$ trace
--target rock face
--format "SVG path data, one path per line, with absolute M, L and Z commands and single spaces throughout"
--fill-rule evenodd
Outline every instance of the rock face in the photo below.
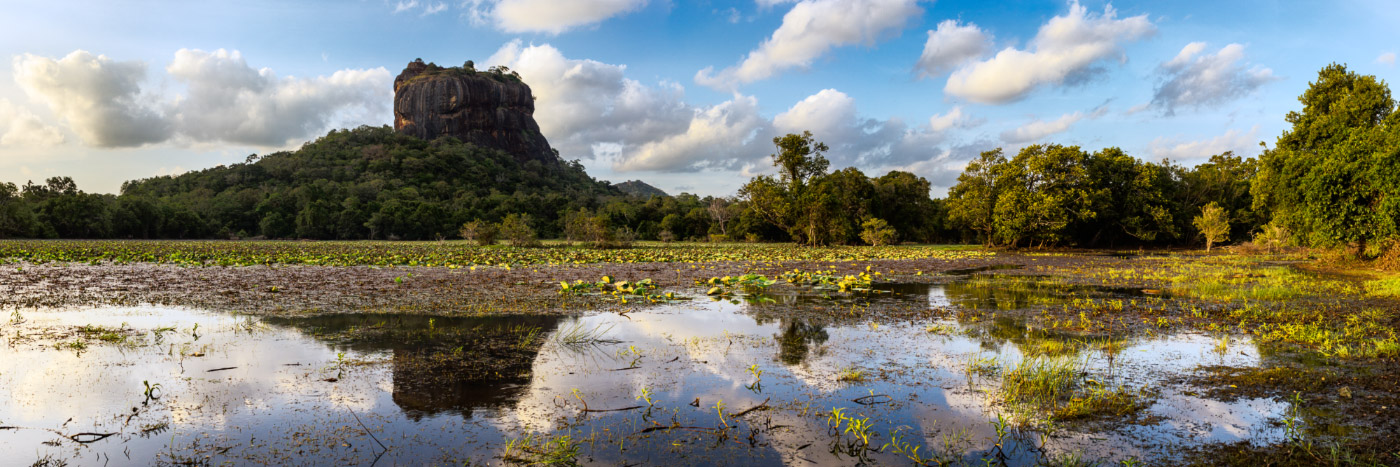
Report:
M 535 160 L 553 164 L 559 160 L 533 119 L 534 99 L 529 88 L 514 72 L 476 71 L 469 66 L 446 68 L 416 60 L 408 65 L 395 81 L 395 129 L 401 133 L 428 140 L 443 136 L 452 136 L 469 143 L 502 150 L 522 161 Z

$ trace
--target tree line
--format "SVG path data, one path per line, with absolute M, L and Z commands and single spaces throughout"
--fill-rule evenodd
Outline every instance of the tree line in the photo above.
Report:
M 1148 245 L 1194 245 L 1254 239 L 1271 244 L 1348 245 L 1362 252 L 1389 244 L 1400 232 L 1400 120 L 1386 83 L 1334 64 L 1324 68 L 1299 99 L 1304 107 L 1285 116 L 1292 126 L 1256 159 L 1222 152 L 1193 167 L 1141 160 L 1116 147 L 1094 151 L 1058 144 L 1031 145 L 1009 155 L 999 148 L 971 159 L 945 199 L 931 197 L 929 180 L 900 170 L 873 178 L 852 167 L 832 171 L 824 153 L 830 149 L 808 132 L 774 138 L 772 163 L 778 174 L 753 177 L 733 197 L 633 196 L 588 176 L 577 161 L 520 162 L 505 153 L 446 138 L 426 141 L 403 135 L 386 126 L 333 131 L 297 150 L 249 157 L 243 162 L 188 173 L 126 182 L 119 195 L 84 193 L 66 176 L 20 186 L 0 182 L 0 237 L 67 238 L 268 238 L 412 240 L 462 238 L 493 244 L 500 237 L 522 245 L 540 238 L 558 238 L 600 246 L 625 246 L 635 240 L 788 241 L 809 245 L 915 242 L 979 242 L 987 245 L 1113 247 Z

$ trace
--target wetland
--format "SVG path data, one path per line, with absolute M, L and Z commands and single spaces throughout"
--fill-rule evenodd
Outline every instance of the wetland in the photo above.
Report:
M 1100 252 L 1022 252 L 925 246 L 802 248 L 773 245 L 650 244 L 627 250 L 482 248 L 453 242 L 42 242 L 0 241 L 0 307 L 0 452 L 17 465 L 226 465 L 230 464 L 445 465 L 732 465 L 966 465 L 1395 464 L 1400 461 L 1397 314 L 1391 279 L 1378 273 L 1338 271 L 1302 255 L 1105 254 Z

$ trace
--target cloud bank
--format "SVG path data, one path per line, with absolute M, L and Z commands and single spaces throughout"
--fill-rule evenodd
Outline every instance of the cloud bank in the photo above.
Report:
M 733 90 L 740 85 L 770 78 L 785 70 L 810 66 L 812 62 L 836 47 L 858 44 L 870 46 L 883 36 L 904 28 L 908 21 L 923 13 L 914 0 L 804 0 L 799 2 L 785 15 L 779 28 L 757 48 L 751 51 L 738 65 L 715 72 L 712 66 L 701 70 L 694 77 L 695 83 L 721 90 Z
M 24 54 L 14 58 L 14 79 L 29 97 L 45 105 L 86 144 L 103 148 L 134 147 L 170 141 L 202 143 L 221 142 L 268 147 L 284 146 L 318 136 L 332 126 L 388 120 L 392 78 L 386 68 L 338 71 L 328 77 L 305 78 L 279 77 L 270 69 L 252 69 L 238 51 L 180 49 L 165 70 L 169 77 L 186 87 L 183 94 L 152 87 L 142 88 L 147 76 L 147 64 L 139 61 L 119 61 L 79 49 L 60 59 Z
M 1143 38 L 1155 32 L 1155 26 L 1143 15 L 1119 19 L 1112 6 L 1106 6 L 1102 15 L 1091 14 L 1076 1 L 1070 5 L 1070 11 L 1064 15 L 1054 17 L 1041 27 L 1026 49 L 1006 48 L 990 58 L 963 66 L 950 74 L 944 89 L 946 93 L 978 103 L 1001 104 L 1020 100 L 1040 86 L 1054 86 L 1081 81 L 1091 75 L 1097 63 L 1110 59 L 1126 60 L 1121 47 L 1123 43 Z

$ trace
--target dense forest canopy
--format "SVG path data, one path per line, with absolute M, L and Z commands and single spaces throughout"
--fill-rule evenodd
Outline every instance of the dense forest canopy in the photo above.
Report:
M 775 137 L 771 160 L 778 174 L 754 177 L 732 198 L 668 195 L 639 181 L 617 186 L 590 178 L 577 161 L 520 161 L 508 154 L 446 138 L 424 141 L 381 126 L 335 131 L 297 150 L 249 157 L 246 162 L 183 174 L 130 181 L 118 196 L 84 193 L 67 177 L 55 177 L 42 184 L 0 184 L 0 237 L 83 238 L 206 238 L 427 239 L 494 236 L 502 226 L 525 238 L 560 238 L 614 245 L 614 239 L 792 241 L 808 245 L 909 242 L 970 241 L 1009 246 L 1089 246 L 1188 245 L 1240 241 L 1264 234 L 1272 241 L 1331 246 L 1349 245 L 1362 252 L 1400 236 L 1400 115 L 1386 83 L 1330 64 L 1299 98 L 1304 108 L 1285 117 L 1292 126 L 1256 160 L 1225 152 L 1193 167 L 1145 161 L 1113 147 L 1091 152 L 1074 145 L 1036 144 L 1007 155 L 1002 149 L 984 152 L 969 162 L 945 200 L 931 198 L 929 180 L 897 170 L 873 178 L 854 168 L 831 169 L 824 153 L 830 149 L 809 132 Z

